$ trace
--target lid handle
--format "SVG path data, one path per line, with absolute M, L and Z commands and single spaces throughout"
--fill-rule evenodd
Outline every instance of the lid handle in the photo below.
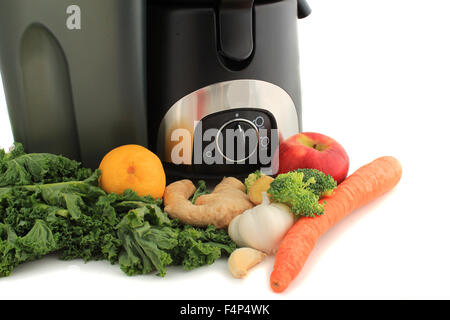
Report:
M 219 45 L 220 45 L 220 49 L 224 57 L 237 61 L 244 61 L 250 57 L 254 49 L 253 30 L 253 10 L 254 0 L 220 0 L 218 11 Z
M 306 0 L 297 0 L 298 4 L 298 18 L 301 19 L 305 18 L 311 14 L 311 9 Z

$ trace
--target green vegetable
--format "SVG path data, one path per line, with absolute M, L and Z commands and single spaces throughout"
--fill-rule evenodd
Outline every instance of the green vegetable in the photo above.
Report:
M 337 187 L 337 183 L 331 175 L 327 175 L 320 171 L 316 169 L 299 169 L 295 171 L 304 174 L 303 181 L 305 183 L 314 177 L 315 183 L 309 184 L 307 188 L 313 192 L 313 193 L 321 198 L 325 196 L 330 196 Z
M 198 187 L 191 200 L 191 201 L 194 205 L 196 201 L 200 196 L 205 195 L 210 193 L 207 189 L 206 182 L 202 180 L 201 179 L 198 183 Z
M 14 148 L 9 154 L 0 148 L 0 187 L 15 185 L 15 186 L 24 185 L 60 182 L 74 180 L 83 180 L 88 178 L 93 172 L 89 169 L 82 168 L 80 163 L 68 159 L 64 157 L 50 154 L 25 154 L 22 144 L 15 144 Z
M 213 228 L 199 229 L 182 225 L 177 221 L 171 219 L 161 209 L 161 200 L 156 200 L 151 197 L 140 197 L 134 192 L 128 189 L 123 195 L 107 194 L 97 186 L 100 172 L 82 168 L 80 164 L 63 157 L 46 154 L 25 154 L 21 145 L 16 145 L 15 150 L 8 154 L 0 149 L 0 277 L 9 276 L 19 264 L 41 258 L 49 253 L 58 252 L 62 260 L 82 259 L 86 262 L 92 260 L 106 260 L 113 264 L 119 263 L 122 270 L 129 275 L 145 274 L 156 271 L 158 275 L 164 276 L 169 265 L 182 265 L 184 269 L 189 270 L 212 263 L 223 255 L 230 254 L 236 247 L 225 231 Z M 198 194 L 206 192 L 200 184 Z
M 313 217 L 317 215 L 322 215 L 324 211 L 324 207 L 319 202 L 320 198 L 333 192 L 337 185 L 334 179 L 316 170 L 305 169 L 295 171 L 278 175 L 276 179 L 272 182 L 270 187 L 267 192 L 273 201 L 289 205 L 293 213 L 300 216 Z
M 172 252 L 172 255 L 176 262 L 174 263 L 182 265 L 184 270 L 191 270 L 203 265 L 209 265 L 213 263 L 223 255 L 229 256 L 236 248 L 236 244 L 232 241 L 225 230 L 221 229 L 220 230 L 213 226 L 209 226 L 206 230 L 186 225 L 179 228 L 178 245 Z
M 290 172 L 288 173 L 278 175 L 276 179 L 272 182 L 270 187 L 267 192 L 270 196 L 271 200 L 275 202 L 282 203 L 290 206 L 293 213 L 301 216 L 312 217 L 323 214 L 324 210 L 323 206 L 319 204 L 319 197 L 310 190 L 309 186 L 315 183 L 314 177 L 304 182 L 304 174 L 300 172 Z
M 147 274 L 157 269 L 159 276 L 164 276 L 166 272 L 166 267 L 172 263 L 173 261 L 168 251 L 173 249 L 178 245 L 177 236 L 177 230 L 171 228 L 163 224 L 159 226 L 153 226 L 146 220 L 147 216 L 153 213 L 145 207 L 141 207 L 130 211 L 122 220 L 118 227 L 118 234 L 124 248 L 120 255 L 119 260 L 121 268 L 126 274 L 130 275 Z
M 175 220 L 161 221 L 156 225 L 151 224 L 146 220 L 154 218 L 157 211 L 150 211 L 143 209 L 137 209 L 129 212 L 118 226 L 118 233 L 124 248 L 120 256 L 119 262 L 122 270 L 129 275 L 146 274 L 156 270 L 159 276 L 165 276 L 168 265 L 182 265 L 184 270 L 191 270 L 208 264 L 212 264 L 224 254 L 229 255 L 236 249 L 236 245 L 229 237 L 225 230 L 219 230 L 212 226 L 202 229 L 180 224 Z
M 246 188 L 246 193 L 248 193 L 250 189 L 250 188 L 262 175 L 261 171 L 257 171 L 251 174 L 246 178 L 244 183 Z
M 100 176 L 98 171 L 84 181 L 71 181 L 37 185 L 0 187 L 0 223 L 5 225 L 11 236 L 6 237 L 4 231 L 1 240 L 7 241 L 10 245 L 0 249 L 0 265 L 10 264 L 12 268 L 21 263 L 35 259 L 55 251 L 61 251 L 61 258 L 65 260 L 74 259 L 94 260 L 105 259 L 115 262 L 121 244 L 116 235 L 115 226 L 120 220 L 115 212 L 102 211 L 103 207 L 96 204 L 107 195 L 99 188 L 94 185 Z M 28 243 L 33 243 L 29 239 L 33 239 L 37 243 L 36 236 L 31 236 L 38 221 L 41 228 L 38 230 L 47 230 L 55 242 L 48 241 L 54 245 L 36 247 L 32 254 L 23 256 L 17 247 L 23 239 Z M 13 260 L 11 260 L 11 244 L 15 248 Z M 5 276 L 11 273 L 0 272 L 0 276 Z M 39 232 L 42 236 L 45 232 Z
M 19 237 L 11 227 L 4 224 L 0 224 L 0 250 L 1 254 L 0 265 L 0 276 L 7 276 L 11 275 L 13 269 L 21 263 L 24 262 L 37 259 L 57 249 L 57 244 L 52 232 L 46 223 L 41 220 L 36 220 L 35 224 L 29 232 L 24 237 Z

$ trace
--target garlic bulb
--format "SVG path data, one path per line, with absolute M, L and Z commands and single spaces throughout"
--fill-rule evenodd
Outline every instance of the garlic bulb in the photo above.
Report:
M 271 204 L 266 194 L 264 194 L 263 203 L 253 208 L 246 211 L 233 219 L 229 226 L 228 232 L 232 240 L 240 247 L 249 247 L 270 254 L 275 254 L 279 244 L 287 232 L 293 225 L 295 221 L 294 214 L 290 212 L 289 208 L 282 204 Z

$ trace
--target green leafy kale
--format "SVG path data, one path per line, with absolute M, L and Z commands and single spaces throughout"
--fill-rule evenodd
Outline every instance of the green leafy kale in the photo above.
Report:
M 203 229 L 180 224 L 173 220 L 159 220 L 156 216 L 163 212 L 159 210 L 151 211 L 141 208 L 130 211 L 123 219 L 118 227 L 118 233 L 124 248 L 120 256 L 119 261 L 122 270 L 129 275 L 146 274 L 156 270 L 159 276 L 165 276 L 168 265 L 182 265 L 184 270 L 190 270 L 213 263 L 223 255 L 229 255 L 236 249 L 236 245 L 229 237 L 225 230 L 218 230 L 213 226 Z M 154 219 L 158 220 L 158 224 L 148 223 Z
M 4 150 L 0 150 L 0 187 L 50 183 L 72 180 L 83 180 L 88 178 L 92 173 L 90 169 L 82 168 L 80 163 L 68 159 L 64 157 L 51 154 L 25 154 L 22 144 L 15 144 L 14 149 L 8 154 Z
M 229 256 L 236 248 L 236 245 L 230 238 L 225 230 L 221 229 L 217 229 L 213 226 L 209 226 L 206 230 L 186 225 L 178 228 L 179 233 L 178 238 L 178 246 L 172 250 L 172 256 L 176 265 L 182 265 L 184 270 L 191 270 L 204 265 L 209 265 L 213 263 L 223 255 Z
M 0 188 L 0 222 L 13 231 L 18 241 L 11 241 L 10 236 L 8 242 L 16 245 L 22 241 L 30 238 L 30 234 L 38 221 L 53 237 L 55 244 L 35 255 L 28 255 L 28 259 L 21 258 L 14 260 L 21 263 L 43 256 L 51 252 L 60 251 L 62 259 L 83 259 L 87 261 L 92 260 L 105 259 L 115 262 L 121 244 L 115 233 L 115 226 L 119 220 L 114 211 L 114 217 L 103 212 L 101 207 L 96 203 L 107 194 L 95 185 L 100 173 L 96 171 L 91 178 L 84 181 L 74 181 L 37 185 L 17 186 Z M 3 259 L 7 259 L 0 249 L 0 264 L 3 264 Z
M 15 267 L 19 265 L 20 263 L 37 259 L 57 249 L 57 243 L 52 232 L 46 223 L 41 220 L 36 220 L 34 225 L 30 231 L 23 237 L 19 237 L 9 225 L 0 224 L 0 251 L 1 255 L 0 260 L 0 277 L 9 276 Z
M 118 233 L 124 248 L 119 257 L 119 262 L 122 270 L 128 275 L 147 274 L 157 269 L 159 276 L 164 276 L 166 272 L 166 267 L 172 263 L 173 261 L 168 251 L 173 249 L 178 245 L 177 236 L 177 231 L 168 226 L 152 226 L 146 219 L 148 215 L 153 213 L 146 208 L 142 207 L 137 209 L 132 210 L 126 215 L 118 226 Z
M 98 186 L 99 172 L 81 168 L 80 164 L 60 156 L 45 154 L 25 154 L 21 145 L 17 144 L 14 150 L 8 154 L 0 149 L 0 277 L 9 276 L 19 264 L 41 258 L 50 253 L 58 252 L 63 260 L 81 259 L 85 261 L 96 260 L 106 260 L 113 264 L 119 263 L 122 270 L 129 275 L 146 274 L 154 271 L 161 276 L 165 276 L 168 265 L 182 265 L 185 270 L 189 270 L 212 263 L 223 255 L 229 255 L 236 247 L 225 231 L 211 227 L 203 229 L 183 225 L 167 216 L 162 209 L 162 201 L 148 197 L 140 197 L 134 192 L 128 189 L 123 195 L 107 194 Z M 197 195 L 207 193 L 205 185 L 200 184 Z
M 207 188 L 206 183 L 205 181 L 201 180 L 198 183 L 198 187 L 191 200 L 192 203 L 195 204 L 196 200 L 203 195 L 209 194 L 210 193 Z

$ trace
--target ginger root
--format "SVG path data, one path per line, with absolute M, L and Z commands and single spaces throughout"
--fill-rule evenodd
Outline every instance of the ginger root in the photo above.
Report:
M 245 192 L 245 187 L 243 183 L 237 179 L 229 177 L 222 180 L 215 188 L 211 194 L 205 195 L 198 198 L 194 204 L 189 200 L 196 191 L 195 185 L 189 180 L 183 180 L 172 183 L 165 189 L 164 198 L 165 212 L 172 218 L 177 219 L 186 224 L 201 227 L 205 227 L 212 224 L 218 228 L 226 228 L 236 216 L 253 207 L 253 205 Z

